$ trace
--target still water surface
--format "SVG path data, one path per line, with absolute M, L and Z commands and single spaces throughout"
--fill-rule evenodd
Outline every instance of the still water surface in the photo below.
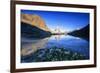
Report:
M 73 52 L 77 52 L 85 56 L 86 59 L 89 59 L 89 41 L 86 40 L 81 38 L 68 35 L 53 35 L 53 36 L 42 39 L 32 39 L 22 38 L 21 43 L 22 44 L 21 49 L 21 62 L 33 62 L 34 60 L 32 59 L 35 59 L 33 55 L 32 57 L 32 55 L 36 54 L 37 51 L 42 49 L 47 50 L 45 49 L 55 47 L 59 49 L 59 48 L 63 48 L 67 50 L 69 50 Z M 40 57 L 42 57 L 41 55 Z

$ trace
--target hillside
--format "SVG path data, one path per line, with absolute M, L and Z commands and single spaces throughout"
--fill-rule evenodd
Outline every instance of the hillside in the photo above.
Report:
M 22 37 L 33 38 L 42 38 L 49 37 L 51 34 L 50 30 L 49 30 L 44 21 L 40 16 L 36 15 L 25 14 L 21 14 L 21 35 Z
M 79 30 L 76 30 L 72 32 L 68 33 L 70 35 L 83 38 L 89 40 L 89 23 L 88 25 Z
M 33 38 L 43 38 L 48 37 L 52 34 L 48 31 L 45 31 L 38 28 L 38 27 L 27 24 L 22 22 L 21 25 L 21 35 L 22 37 Z
M 33 26 L 35 26 L 42 30 L 46 31 L 50 31 L 48 27 L 47 27 L 45 22 L 42 17 L 38 16 L 40 15 L 32 14 L 34 15 L 29 14 L 25 14 L 21 13 L 21 22 L 29 24 Z

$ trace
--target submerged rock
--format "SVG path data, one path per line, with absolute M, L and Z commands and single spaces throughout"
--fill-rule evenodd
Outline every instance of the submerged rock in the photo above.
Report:
M 74 60 L 83 60 L 87 59 L 85 56 L 77 52 L 72 52 L 71 50 L 67 50 L 63 48 L 51 47 L 53 48 L 49 48 L 38 50 L 34 53 L 28 56 L 22 56 L 21 60 L 23 61 L 21 62 L 41 62 L 54 61 L 61 61 Z M 28 58 L 29 60 L 27 60 Z M 32 58 L 33 58 L 34 59 L 32 59 Z M 31 59 L 30 59 L 30 58 L 31 58 Z

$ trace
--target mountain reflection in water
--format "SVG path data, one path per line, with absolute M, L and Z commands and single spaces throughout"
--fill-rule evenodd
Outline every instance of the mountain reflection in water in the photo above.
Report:
M 31 55 L 29 54 L 33 53 L 39 49 L 40 49 L 44 48 L 48 40 L 48 38 L 44 38 L 46 39 L 42 39 L 32 40 L 26 40 L 27 41 L 22 42 L 22 47 L 21 54 L 22 56 Z M 24 39 L 25 40 L 25 37 Z
M 33 62 L 39 62 L 52 61 L 56 61 L 71 60 L 84 60 L 89 59 L 89 41 L 87 41 L 83 39 L 76 37 L 68 35 L 53 35 L 53 36 L 42 39 L 32 39 L 22 38 L 21 43 L 22 44 L 21 49 L 21 61 L 22 63 Z

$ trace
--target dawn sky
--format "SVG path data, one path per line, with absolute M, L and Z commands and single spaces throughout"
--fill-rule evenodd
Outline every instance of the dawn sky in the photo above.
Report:
M 57 27 L 60 28 L 61 31 L 71 31 L 82 28 L 83 27 L 89 24 L 89 18 L 90 20 L 89 15 L 89 13 L 85 13 L 73 12 L 63 12 L 49 11 L 44 11 L 30 10 L 21 10 L 21 13 L 34 14 L 38 15 L 43 19 L 50 30 L 55 30 Z

